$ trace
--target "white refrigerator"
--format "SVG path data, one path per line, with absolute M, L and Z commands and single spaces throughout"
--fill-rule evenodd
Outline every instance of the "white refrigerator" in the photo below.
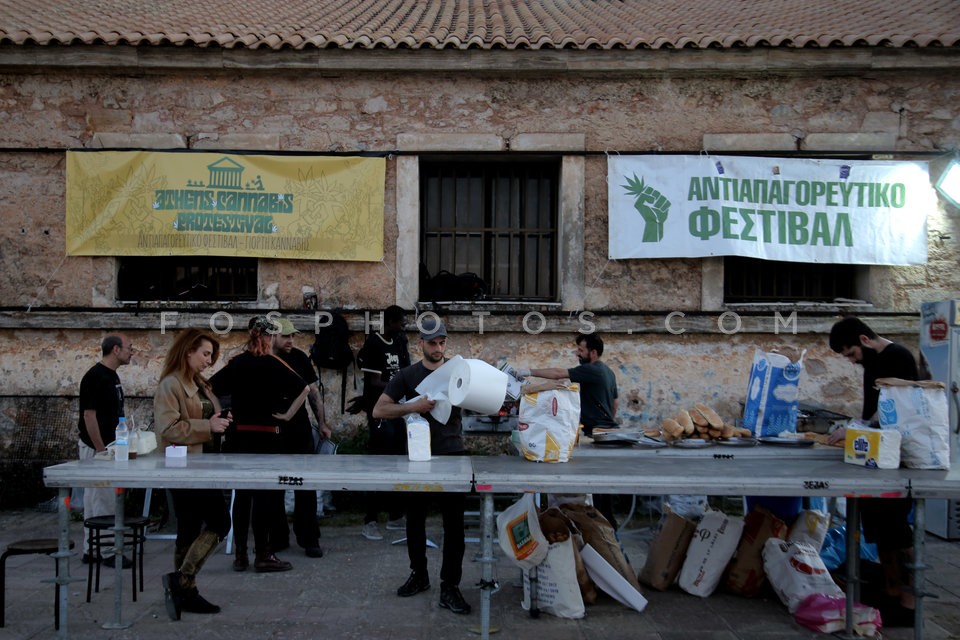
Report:
M 960 384 L 960 299 L 933 302 L 926 302 L 921 304 L 921 324 L 919 340 L 922 366 L 926 366 L 932 379 L 946 383 L 949 416 L 951 455 L 951 465 L 958 463 L 958 430 L 960 426 L 960 396 L 957 391 Z M 926 500 L 926 527 L 928 532 L 949 540 L 960 539 L 960 500 Z

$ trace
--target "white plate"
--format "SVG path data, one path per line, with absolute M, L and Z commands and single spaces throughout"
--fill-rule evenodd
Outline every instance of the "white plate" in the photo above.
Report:
M 671 445 L 678 448 L 682 448 L 695 449 L 709 447 L 714 445 L 714 440 L 696 439 L 679 439 L 681 440 L 672 441 Z
M 746 447 L 756 446 L 758 443 L 757 439 L 750 437 L 732 437 L 730 438 L 717 440 L 715 444 L 727 446 Z

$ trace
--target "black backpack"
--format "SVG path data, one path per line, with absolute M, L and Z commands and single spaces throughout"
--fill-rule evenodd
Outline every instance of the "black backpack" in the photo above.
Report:
M 332 311 L 329 325 L 318 327 L 314 343 L 310 349 L 310 357 L 319 370 L 326 369 L 332 369 L 341 371 L 342 386 L 341 393 L 341 413 L 345 408 L 346 384 L 347 370 L 354 361 L 354 355 L 349 343 L 350 333 L 348 324 L 343 315 L 338 312 Z

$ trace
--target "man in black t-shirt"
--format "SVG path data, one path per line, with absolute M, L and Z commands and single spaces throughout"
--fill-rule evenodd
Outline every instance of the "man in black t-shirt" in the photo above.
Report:
M 299 332 L 288 318 L 278 318 L 274 320 L 279 328 L 273 339 L 273 352 L 297 373 L 309 387 L 308 401 L 317 421 L 317 428 L 322 438 L 330 438 L 331 430 L 327 425 L 318 386 L 318 375 L 308 355 L 294 346 L 294 335 Z M 319 544 L 320 533 L 317 521 L 317 493 L 313 490 L 294 490 L 293 528 L 297 542 L 304 550 L 308 557 L 322 557 L 323 551 Z M 284 431 L 285 441 L 285 452 L 297 454 L 314 453 L 312 428 L 305 404 L 288 424 L 289 428 Z M 283 539 L 282 535 L 278 532 L 272 539 Z M 286 522 L 282 526 L 286 533 Z
M 575 341 L 578 366 L 571 368 L 519 369 L 516 374 L 521 377 L 531 376 L 552 379 L 568 379 L 580 385 L 581 412 L 580 421 L 587 436 L 591 436 L 594 427 L 615 428 L 619 426 L 615 418 L 618 408 L 618 391 L 615 373 L 600 359 L 604 349 L 603 341 L 597 333 L 577 335 Z
M 423 354 L 422 360 L 399 371 L 389 382 L 373 408 L 373 417 L 380 419 L 397 419 L 412 414 L 420 414 L 429 422 L 431 450 L 432 455 L 465 455 L 460 407 L 452 407 L 450 416 L 445 424 L 438 422 L 429 412 L 437 403 L 425 397 L 412 401 L 419 396 L 416 388 L 428 375 L 443 366 L 447 335 L 444 325 L 435 316 L 422 319 L 418 344 Z M 444 535 L 442 553 L 440 606 L 459 614 L 468 614 L 471 609 L 459 590 L 465 546 L 464 525 L 465 494 L 441 492 L 436 495 L 442 517 Z M 408 494 L 406 502 L 407 512 L 406 534 L 411 573 L 407 580 L 397 591 L 399 597 L 409 597 L 428 590 L 430 586 L 427 568 L 425 524 L 431 495 L 427 493 Z
M 884 601 L 868 603 L 880 609 L 884 627 L 913 626 L 915 602 L 911 587 L 912 581 L 907 566 L 913 561 L 913 533 L 909 521 L 912 502 L 909 498 L 877 498 L 859 500 L 864 539 L 876 543 L 886 583 Z M 887 377 L 918 380 L 918 370 L 913 354 L 901 345 L 879 336 L 859 318 L 847 317 L 833 325 L 829 339 L 830 348 L 853 363 L 863 366 L 863 401 L 861 418 L 876 427 L 879 391 L 875 386 L 876 380 Z M 845 440 L 845 429 L 841 427 L 831 434 L 830 443 L 836 443 Z
M 102 359 L 86 372 L 81 381 L 79 395 L 78 442 L 78 456 L 80 460 L 91 459 L 97 452 L 106 451 L 106 445 L 114 441 L 119 417 L 124 416 L 124 394 L 117 371 L 119 367 L 130 363 L 133 351 L 129 338 L 124 335 L 106 335 L 101 344 Z M 83 504 L 84 518 L 115 514 L 115 497 L 113 489 L 88 487 L 83 492 Z M 112 566 L 113 556 L 106 560 L 108 566 Z M 91 560 L 84 554 L 85 562 Z
M 406 323 L 405 311 L 397 305 L 390 305 L 382 314 L 382 330 L 368 335 L 357 357 L 358 365 L 364 376 L 362 407 L 367 414 L 367 425 L 369 430 L 368 453 L 374 455 L 406 455 L 406 439 L 405 424 L 402 419 L 382 420 L 372 417 L 372 409 L 387 385 L 400 369 L 410 366 L 409 348 L 404 331 Z M 366 495 L 367 509 L 361 534 L 368 540 L 383 540 L 382 536 L 377 523 L 379 512 L 388 512 L 387 529 L 404 529 L 402 502 L 382 492 L 371 492 Z
M 604 350 L 604 344 L 602 339 L 597 333 L 577 334 L 575 341 L 578 366 L 571 368 L 519 369 L 516 374 L 522 378 L 531 376 L 557 380 L 568 379 L 580 385 L 580 398 L 581 402 L 580 419 L 585 435 L 592 436 L 594 427 L 609 428 L 619 428 L 616 418 L 618 407 L 618 391 L 616 377 L 612 370 L 600 360 Z M 608 521 L 615 530 L 618 526 L 613 511 L 613 496 L 606 494 L 594 494 L 592 503 Z

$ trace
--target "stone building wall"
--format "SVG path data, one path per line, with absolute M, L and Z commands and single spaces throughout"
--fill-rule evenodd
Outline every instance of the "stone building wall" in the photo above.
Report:
M 705 281 L 709 260 L 608 260 L 607 253 L 606 154 L 753 151 L 757 153 L 880 153 L 928 159 L 960 145 L 960 118 L 953 107 L 960 92 L 960 76 L 944 67 L 836 74 L 812 71 L 621 74 L 418 72 L 326 73 L 188 68 L 23 70 L 0 67 L 0 377 L 0 468 L 29 468 L 28 477 L 50 460 L 73 458 L 76 394 L 82 374 L 98 359 L 98 345 L 106 331 L 125 330 L 139 349 L 132 364 L 119 370 L 136 415 L 149 418 L 151 393 L 171 334 L 160 333 L 159 311 L 171 305 L 121 306 L 116 299 L 116 262 L 113 258 L 65 257 L 65 149 L 134 148 L 283 151 L 322 153 L 395 152 L 387 161 L 383 262 L 376 263 L 260 260 L 258 308 L 293 312 L 301 329 L 312 325 L 300 309 L 303 285 L 317 289 L 322 308 L 346 307 L 355 332 L 362 328 L 363 310 L 378 310 L 395 302 L 398 236 L 397 169 L 399 140 L 442 134 L 483 134 L 501 141 L 505 154 L 526 134 L 581 134 L 583 147 L 553 152 L 583 158 L 583 308 L 594 313 L 607 343 L 605 358 L 619 376 L 623 418 L 648 423 L 694 402 L 705 401 L 730 419 L 738 412 L 754 347 L 807 349 L 800 399 L 852 414 L 859 410 L 859 370 L 826 349 L 826 333 L 840 306 L 801 308 L 797 333 L 774 333 L 771 309 L 736 309 L 745 319 L 743 331 L 729 334 L 716 324 L 720 312 L 707 301 L 720 295 Z M 917 267 L 869 267 L 866 303 L 852 309 L 870 315 L 881 334 L 903 341 L 916 352 L 917 310 L 922 300 L 960 297 L 957 274 L 960 215 L 943 208 L 929 218 L 929 262 Z M 549 327 L 541 334 L 524 333 L 519 324 L 527 309 L 517 306 L 492 319 L 484 333 L 475 330 L 471 307 L 440 310 L 452 325 L 451 351 L 492 361 L 506 355 L 520 365 L 571 366 L 576 315 L 544 307 Z M 339 415 L 339 377 L 326 371 L 327 413 L 346 437 L 363 421 Z M 664 331 L 664 319 L 671 310 L 688 313 L 689 329 L 680 336 Z M 38 481 L 31 491 L 0 491 L 0 507 L 36 497 Z M 184 323 L 203 326 L 204 310 L 196 310 Z M 226 338 L 228 352 L 242 341 L 236 332 Z M 244 322 L 254 309 L 234 309 Z

